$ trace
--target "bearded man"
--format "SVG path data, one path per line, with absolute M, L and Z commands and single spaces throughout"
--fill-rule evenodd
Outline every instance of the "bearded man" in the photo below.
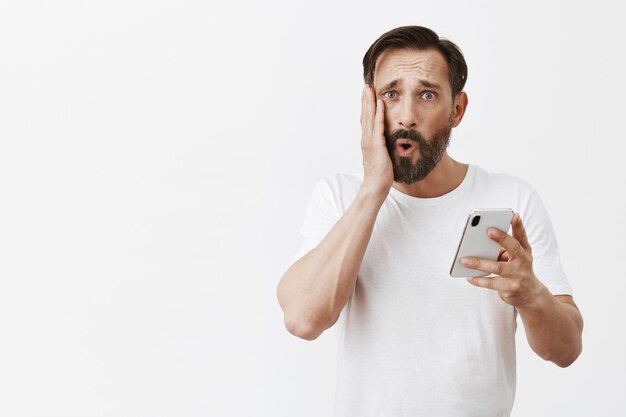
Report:
M 460 124 L 469 102 L 463 89 L 467 78 L 467 65 L 457 45 L 418 25 L 391 29 L 372 44 L 363 59 L 365 84 L 362 97 L 361 129 L 364 176 L 338 174 L 319 180 L 310 200 L 301 231 L 304 243 L 278 285 L 277 294 L 288 332 L 311 341 L 339 321 L 339 374 L 335 408 L 337 416 L 413 416 L 446 417 L 465 416 L 498 417 L 509 416 L 513 405 L 516 379 L 515 333 L 519 314 L 531 348 L 542 358 L 565 368 L 575 361 L 582 349 L 582 317 L 572 297 L 572 291 L 560 262 L 556 238 L 547 213 L 537 193 L 523 180 L 504 174 L 489 173 L 475 165 L 457 162 L 446 153 L 452 129 Z M 515 211 L 510 232 L 490 228 L 487 235 L 503 248 L 497 261 L 464 257 L 463 266 L 492 275 L 487 277 L 451 278 L 448 271 L 468 214 L 473 208 L 511 208 Z

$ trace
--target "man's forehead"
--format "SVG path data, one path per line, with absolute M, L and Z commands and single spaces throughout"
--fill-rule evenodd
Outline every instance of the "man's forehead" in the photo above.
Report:
M 400 80 L 407 77 L 411 78 L 415 77 L 438 84 L 447 80 L 447 65 L 445 60 L 441 54 L 435 49 L 420 50 L 408 49 L 394 49 L 384 51 L 377 60 L 374 78 L 374 83 L 377 85 L 395 80 Z

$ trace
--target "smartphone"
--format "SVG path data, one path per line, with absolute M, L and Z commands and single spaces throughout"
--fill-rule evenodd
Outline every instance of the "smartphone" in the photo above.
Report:
M 500 245 L 488 237 L 487 232 L 488 228 L 493 227 L 508 233 L 514 213 L 510 208 L 502 208 L 500 209 L 474 209 L 470 212 L 454 258 L 450 271 L 451 277 L 463 277 L 484 276 L 489 275 L 489 273 L 464 267 L 461 263 L 461 259 L 466 256 L 475 257 L 490 260 L 497 260 L 501 249 Z

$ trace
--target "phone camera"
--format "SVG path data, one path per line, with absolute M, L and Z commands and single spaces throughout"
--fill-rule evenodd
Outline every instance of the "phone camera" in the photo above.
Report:
M 479 224 L 480 218 L 481 216 L 478 215 L 476 216 L 472 219 L 471 225 L 473 226 L 477 226 Z

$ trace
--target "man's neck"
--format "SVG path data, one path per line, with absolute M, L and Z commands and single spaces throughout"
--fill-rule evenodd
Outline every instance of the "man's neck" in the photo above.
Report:
M 451 159 L 446 152 L 443 157 L 432 171 L 422 180 L 410 185 L 393 181 L 393 188 L 405 194 L 420 198 L 430 198 L 439 197 L 450 192 L 459 186 L 465 177 L 469 166 Z

